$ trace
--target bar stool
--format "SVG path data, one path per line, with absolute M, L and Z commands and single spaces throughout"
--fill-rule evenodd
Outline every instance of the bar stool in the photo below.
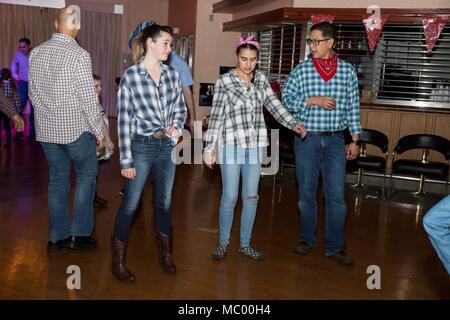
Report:
M 432 178 L 445 181 L 446 183 L 446 193 L 448 193 L 449 171 L 450 162 L 446 164 L 444 163 L 430 161 L 429 156 L 429 151 L 434 150 L 443 154 L 446 160 L 450 161 L 450 141 L 443 137 L 429 134 L 416 134 L 403 137 L 399 140 L 393 154 L 393 160 L 390 178 L 389 195 L 392 195 L 391 191 L 393 184 L 393 174 L 397 174 L 409 176 L 420 176 L 419 189 L 412 194 L 420 197 L 425 195 L 424 187 L 425 187 L 426 178 Z M 402 154 L 404 152 L 413 149 L 423 149 L 422 153 L 421 160 L 402 160 L 404 159 L 395 160 L 396 155 Z

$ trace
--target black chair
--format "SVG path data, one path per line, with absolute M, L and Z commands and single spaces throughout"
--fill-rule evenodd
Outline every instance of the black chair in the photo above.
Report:
M 351 172 L 358 171 L 356 184 L 352 186 L 355 189 L 363 189 L 367 188 L 363 183 L 363 176 L 365 172 L 383 173 L 382 188 L 382 199 L 384 196 L 386 174 L 386 165 L 388 157 L 388 137 L 383 133 L 379 131 L 371 129 L 363 129 L 360 135 L 360 153 L 358 158 L 347 162 L 347 170 Z M 380 156 L 368 155 L 366 147 L 368 145 L 373 145 L 379 148 L 386 156 Z
M 429 151 L 432 150 L 442 153 L 446 160 L 450 160 L 450 141 L 443 137 L 429 134 L 413 134 L 401 138 L 398 142 L 394 150 L 392 168 L 391 170 L 389 194 L 391 194 L 391 190 L 393 183 L 393 174 L 420 177 L 419 190 L 413 193 L 416 196 L 421 196 L 425 195 L 424 186 L 427 178 L 432 179 L 442 180 L 446 182 L 446 193 L 448 193 L 449 171 L 450 162 L 446 164 L 438 162 L 431 162 L 429 159 Z M 423 149 L 421 160 L 402 160 L 404 159 L 395 160 L 396 155 L 402 154 L 404 152 L 413 149 Z

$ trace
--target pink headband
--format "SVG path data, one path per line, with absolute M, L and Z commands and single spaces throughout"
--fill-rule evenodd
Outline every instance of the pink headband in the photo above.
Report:
M 260 49 L 260 44 L 252 39 L 254 38 L 253 34 L 245 39 L 241 37 L 240 38 L 237 44 L 236 43 L 236 48 L 240 47 L 242 45 L 249 44 L 253 45 L 258 49 Z

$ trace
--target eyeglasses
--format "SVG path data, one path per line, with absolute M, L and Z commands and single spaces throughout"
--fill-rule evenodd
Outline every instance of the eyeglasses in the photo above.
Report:
M 306 39 L 307 44 L 309 45 L 313 44 L 315 46 L 319 46 L 321 42 L 328 40 L 330 40 L 330 38 L 328 38 L 320 40 L 311 39 L 307 38 L 309 39 Z

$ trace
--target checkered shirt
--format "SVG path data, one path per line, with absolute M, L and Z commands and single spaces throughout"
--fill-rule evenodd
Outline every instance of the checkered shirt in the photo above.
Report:
M 29 93 L 35 112 L 35 118 L 36 140 L 41 142 L 63 144 L 67 144 L 77 140 L 82 133 L 87 131 L 93 133 L 99 141 L 103 138 L 99 101 L 94 89 L 91 60 L 89 53 L 79 46 L 73 37 L 58 33 L 54 33 L 51 39 L 33 49 L 30 55 L 29 72 Z
M 348 127 L 351 134 L 361 133 L 360 116 L 360 109 L 359 92 L 357 75 L 353 67 L 348 62 L 338 59 L 338 68 L 336 73 L 332 79 L 326 82 L 321 78 L 320 74 L 316 71 L 311 59 L 309 59 L 299 64 L 291 73 L 282 91 L 283 102 L 296 118 L 300 120 L 307 130 L 312 131 L 337 131 L 342 130 Z M 328 110 L 318 106 L 306 107 L 307 98 L 315 96 L 330 96 L 336 100 L 336 110 Z
M 215 84 L 213 101 L 211 115 L 207 131 L 204 139 L 206 143 L 206 149 L 212 151 L 224 143 L 237 145 L 242 148 L 252 148 L 269 146 L 263 111 L 263 106 L 284 126 L 291 129 L 298 123 L 280 101 L 273 91 L 267 78 L 262 72 L 255 71 L 255 80 L 253 85 L 249 86 L 231 71 L 219 77 Z
M 14 108 L 12 101 L 8 98 L 5 95 L 3 91 L 0 86 L 0 112 L 4 113 L 8 118 L 10 118 L 17 114 Z
M 12 101 L 16 110 L 20 110 L 21 109 L 21 105 L 20 98 L 17 91 L 13 86 L 12 82 L 9 80 L 3 80 L 2 87 L 4 95 Z
M 150 136 L 160 129 L 164 129 L 171 124 L 177 130 L 179 135 L 181 136 L 186 117 L 187 112 L 183 95 L 181 82 L 178 73 L 171 67 L 161 63 L 161 73 L 159 87 L 155 83 L 145 68 L 143 59 L 126 70 L 120 82 L 118 96 L 118 129 L 121 169 L 134 168 L 134 163 L 131 151 L 131 140 L 134 135 Z

